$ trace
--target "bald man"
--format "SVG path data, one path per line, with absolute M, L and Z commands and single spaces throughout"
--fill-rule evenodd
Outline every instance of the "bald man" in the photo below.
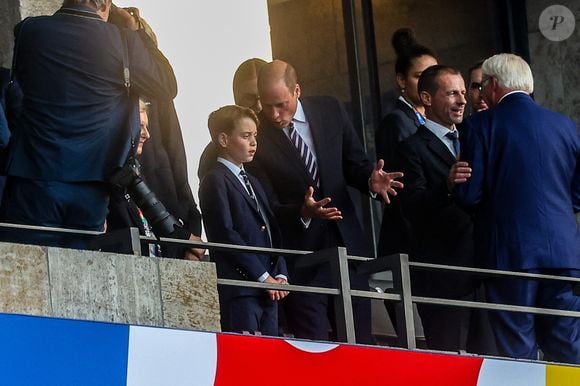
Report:
M 369 256 L 362 227 L 355 214 L 355 206 L 346 189 L 350 185 L 365 194 L 379 194 L 388 202 L 388 195 L 396 195 L 395 189 L 403 186 L 396 180 L 402 173 L 387 173 L 382 170 L 383 162 L 374 165 L 369 161 L 348 117 L 340 103 L 332 97 L 316 97 L 300 98 L 301 92 L 294 67 L 282 61 L 276 60 L 263 66 L 258 77 L 258 90 L 262 106 L 261 123 L 258 139 L 259 150 L 249 167 L 270 190 L 275 212 L 281 227 L 284 246 L 289 248 L 315 251 L 338 246 L 346 247 L 350 255 Z M 335 328 L 328 296 L 299 293 L 291 293 L 286 302 L 286 313 L 289 327 L 296 337 L 321 340 L 329 340 L 329 327 Z M 289 258 L 290 274 L 296 284 L 322 286 L 329 286 L 331 282 L 329 267 L 325 265 L 306 269 L 298 269 Z M 354 298 L 353 302 L 357 342 L 371 343 L 370 324 L 370 301 Z M 351 287 L 358 289 L 368 290 L 368 277 L 360 277 L 351 269 Z

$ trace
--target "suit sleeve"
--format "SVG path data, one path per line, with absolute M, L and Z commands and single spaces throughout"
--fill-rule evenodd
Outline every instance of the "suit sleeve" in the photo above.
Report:
M 10 134 L 7 121 L 4 112 L 4 110 L 0 104 L 0 149 L 1 149 L 5 148 L 8 144 L 9 138 L 10 138 Z
M 574 213 L 580 213 L 580 153 L 577 159 L 575 171 L 572 186 L 572 199 L 573 203 Z
M 144 30 L 132 31 L 124 28 L 121 32 L 121 38 L 126 37 L 129 54 L 129 63 L 131 82 L 131 87 L 140 95 L 144 95 L 150 98 L 164 100 L 171 100 L 177 95 L 177 82 L 172 67 L 167 59 L 157 48 L 154 43 L 146 34 Z
M 258 150 L 253 161 L 244 165 L 252 175 L 258 179 L 268 199 L 268 201 L 274 213 L 282 228 L 289 226 L 291 227 L 302 226 L 300 218 L 303 204 L 303 200 L 295 203 L 281 203 L 266 171 L 266 167 L 262 163 L 268 162 L 267 161 Z
M 432 186 L 428 186 L 424 171 L 425 166 L 423 161 L 412 144 L 405 141 L 400 143 L 398 150 L 399 155 L 398 159 L 398 163 L 401 169 L 405 173 L 404 180 L 405 187 L 401 192 L 401 197 L 406 213 L 412 218 L 416 218 L 427 215 L 433 211 L 451 203 L 445 182 L 444 181 Z
M 472 125 L 468 119 L 465 123 L 465 132 L 464 139 L 461 143 L 461 161 L 467 161 L 472 170 L 471 176 L 466 183 L 456 185 L 454 192 L 455 199 L 460 206 L 467 207 L 471 207 L 480 203 L 482 199 L 484 184 L 486 177 L 486 173 L 487 157 L 488 151 L 485 147 L 485 142 L 483 134 L 481 130 L 482 125 Z
M 342 133 L 343 139 L 342 156 L 344 172 L 347 183 L 351 186 L 368 195 L 369 191 L 368 179 L 369 179 L 373 170 L 374 166 L 368 158 L 359 138 L 355 131 L 353 126 L 342 105 L 337 102 L 340 113 L 339 115 L 342 123 Z
M 224 180 L 212 174 L 208 174 L 204 179 L 200 187 L 199 197 L 202 210 L 202 214 L 206 232 L 209 241 L 214 242 L 232 244 L 243 246 L 248 244 L 234 228 L 229 202 L 228 191 Z M 269 272 L 269 268 L 262 264 L 254 253 L 237 251 L 238 252 L 221 252 L 220 250 L 219 255 L 226 257 L 228 262 L 247 273 L 250 279 L 256 281 L 264 272 Z

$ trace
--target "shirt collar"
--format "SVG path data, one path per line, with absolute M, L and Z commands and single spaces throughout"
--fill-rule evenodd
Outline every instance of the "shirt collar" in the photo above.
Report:
M 296 121 L 302 123 L 306 123 L 306 118 L 304 110 L 302 105 L 299 99 L 298 98 L 296 113 L 294 114 L 293 121 Z
M 94 8 L 81 4 L 73 4 L 66 7 L 62 7 L 55 13 L 65 14 L 82 17 L 90 18 L 99 20 L 104 21 Z
M 515 91 L 511 91 L 505 94 L 499 99 L 498 104 L 506 97 L 510 95 L 518 93 L 522 93 L 528 95 L 529 95 L 528 93 L 522 90 L 513 90 Z
M 439 124 L 429 119 L 426 119 L 425 126 L 430 131 L 439 138 L 442 139 L 446 136 L 447 133 L 451 132 L 456 131 L 455 125 L 453 125 L 452 130 L 450 130 L 446 127 Z
M 221 157 L 218 157 L 216 161 L 221 163 L 229 169 L 234 175 L 238 177 L 240 173 L 241 170 L 244 170 L 242 164 L 242 167 L 239 167 L 230 161 L 225 159 Z

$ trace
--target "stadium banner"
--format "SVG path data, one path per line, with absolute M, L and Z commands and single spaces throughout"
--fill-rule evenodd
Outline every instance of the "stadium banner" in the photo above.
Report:
M 198 386 L 291 385 L 400 386 L 580 386 L 580 368 L 522 361 L 492 359 L 475 356 L 437 353 L 370 346 L 320 343 L 307 341 L 138 326 L 7 314 L 0 314 L 0 385 L 117 386 Z

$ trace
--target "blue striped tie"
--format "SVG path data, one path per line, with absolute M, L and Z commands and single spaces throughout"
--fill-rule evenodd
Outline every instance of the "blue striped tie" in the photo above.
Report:
M 295 129 L 292 122 L 288 127 L 290 140 L 293 143 L 297 150 L 308 171 L 309 174 L 317 187 L 319 186 L 318 171 L 317 164 L 313 154 L 306 143 Z

